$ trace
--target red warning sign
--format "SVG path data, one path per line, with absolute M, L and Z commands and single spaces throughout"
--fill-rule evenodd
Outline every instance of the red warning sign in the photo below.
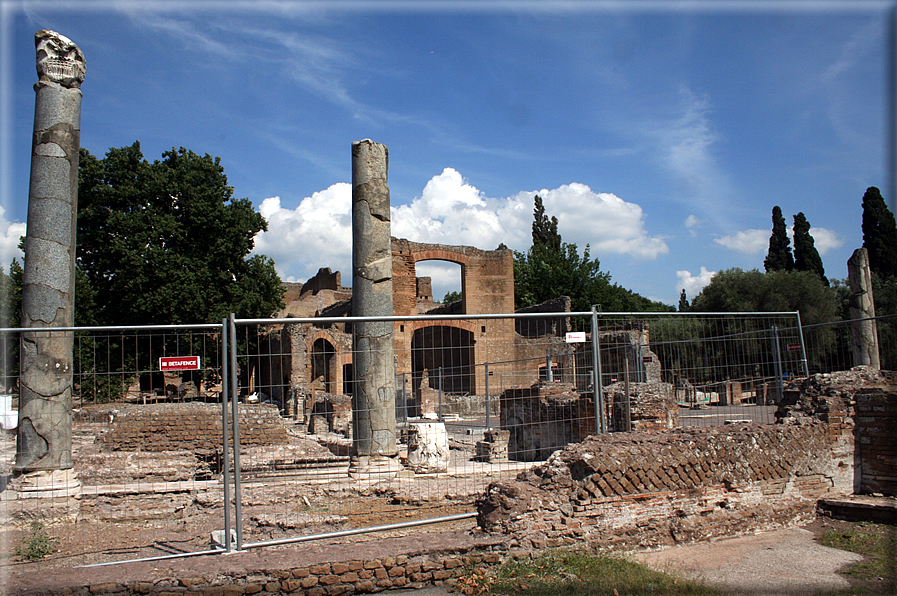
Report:
M 200 370 L 200 356 L 187 356 L 185 357 L 161 357 L 160 360 L 159 367 L 161 371 Z

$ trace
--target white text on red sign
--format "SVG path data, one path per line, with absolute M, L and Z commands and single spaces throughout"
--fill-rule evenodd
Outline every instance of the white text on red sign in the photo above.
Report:
M 200 357 L 196 356 L 190 356 L 188 357 L 161 357 L 159 365 L 160 370 L 165 371 L 192 370 L 200 370 Z

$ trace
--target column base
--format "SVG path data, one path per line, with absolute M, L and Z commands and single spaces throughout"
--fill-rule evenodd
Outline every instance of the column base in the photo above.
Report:
M 382 456 L 353 456 L 350 462 L 349 469 L 349 476 L 354 479 L 359 480 L 376 480 L 396 477 L 399 472 L 404 469 L 398 460 L 398 455 L 392 457 Z
M 13 479 L 9 486 L 17 493 L 17 499 L 31 499 L 69 497 L 79 498 L 81 494 L 81 484 L 77 477 L 77 472 L 73 469 L 62 470 L 34 471 L 25 473 Z

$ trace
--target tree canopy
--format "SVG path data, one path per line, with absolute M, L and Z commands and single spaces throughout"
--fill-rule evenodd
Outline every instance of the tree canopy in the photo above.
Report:
M 785 220 L 779 206 L 774 206 L 772 212 L 772 231 L 769 242 L 768 254 L 764 261 L 764 265 L 767 272 L 784 270 L 789 271 L 794 268 L 794 258 L 792 253 Z
M 97 324 L 181 324 L 218 322 L 232 312 L 247 318 L 271 316 L 282 306 L 283 288 L 271 259 L 263 255 L 250 256 L 256 233 L 267 229 L 267 224 L 248 199 L 234 199 L 218 157 L 200 156 L 184 148 L 169 150 L 151 164 L 143 158 L 138 141 L 128 147 L 110 149 L 102 160 L 82 148 L 80 156 L 77 260 L 88 288 L 76 289 L 79 310 L 90 309 Z
M 800 311 L 803 324 L 828 323 L 838 319 L 838 302 L 835 292 L 824 284 L 815 272 L 807 271 L 773 271 L 765 274 L 756 269 L 744 271 L 737 267 L 716 273 L 710 283 L 692 301 L 690 310 L 700 312 L 781 312 Z
M 598 258 L 592 259 L 588 243 L 580 256 L 577 244 L 563 242 L 558 230 L 558 219 L 546 215 L 542 199 L 537 194 L 534 198 L 534 220 L 532 226 L 532 245 L 526 253 L 515 251 L 514 267 L 515 281 L 515 301 L 517 309 L 535 305 L 560 296 L 570 296 L 572 310 L 582 312 L 590 310 L 593 305 L 600 305 L 604 311 L 626 311 L 673 310 L 667 305 L 652 301 L 638 294 L 612 283 L 610 273 L 601 271 Z
M 880 276 L 885 277 L 897 276 L 897 225 L 894 214 L 889 210 L 877 187 L 869 187 L 864 194 L 862 201 L 863 212 L 862 217 L 863 245 L 868 251 L 871 270 Z

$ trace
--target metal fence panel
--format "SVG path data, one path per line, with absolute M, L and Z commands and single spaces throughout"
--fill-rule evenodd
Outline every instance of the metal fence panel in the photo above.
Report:
M 223 333 L 221 325 L 0 330 L 0 341 L 4 350 L 4 395 L 17 419 L 18 399 L 18 356 L 20 335 L 75 335 L 71 384 L 72 461 L 80 487 L 80 500 L 73 505 L 86 513 L 93 522 L 60 537 L 62 541 L 78 541 L 78 534 L 98 533 L 109 548 L 100 552 L 85 552 L 74 545 L 65 546 L 83 554 L 74 563 L 92 564 L 209 550 L 209 532 L 222 528 L 221 438 L 222 428 L 220 401 Z M 9 529 L 30 519 L 56 519 L 61 502 L 20 491 L 16 500 L 3 499 L 0 509 Z M 15 430 L 3 427 L 1 474 L 10 479 L 15 464 L 17 444 Z M 198 506 L 196 494 L 205 495 Z
M 388 407 L 395 417 L 397 474 L 351 476 L 356 422 L 367 413 L 353 407 L 353 318 L 248 320 L 191 328 L 76 329 L 74 385 L 75 457 L 86 498 L 113 519 L 151 523 L 154 531 L 89 559 L 132 559 L 174 552 L 202 552 L 208 548 L 208 532 L 222 529 L 225 546 L 256 546 L 388 527 L 392 534 L 435 519 L 469 526 L 476 500 L 492 481 L 511 477 L 544 460 L 557 450 L 597 432 L 642 431 L 671 427 L 745 421 L 770 423 L 785 380 L 825 361 L 812 341 L 804 342 L 797 313 L 598 313 L 393 317 L 394 380 Z M 160 372 L 160 358 L 198 356 L 201 364 L 197 371 Z M 0 333 L 7 360 L 14 365 L 18 329 Z M 7 395 L 15 395 L 15 368 L 4 376 Z M 213 432 L 195 420 L 219 419 Z M 148 513 L 131 506 L 137 500 L 154 508 Z M 15 437 L 7 433 L 5 447 L 15 445 Z M 4 456 L 5 473 L 10 471 L 12 458 Z
M 358 479 L 351 476 L 355 418 L 369 415 L 353 406 L 352 319 L 288 319 L 264 321 L 236 321 L 235 391 L 238 401 L 276 406 L 287 420 L 289 444 L 268 446 L 244 441 L 241 430 L 239 488 L 244 504 L 241 532 L 242 544 L 279 543 L 293 536 L 329 534 L 391 523 L 417 521 L 475 511 L 475 500 L 492 480 L 513 476 L 561 448 L 603 430 L 651 430 L 679 425 L 720 424 L 731 421 L 772 422 L 784 379 L 805 370 L 797 313 L 745 314 L 599 313 L 596 343 L 600 352 L 601 378 L 597 407 L 592 345 L 583 334 L 567 335 L 571 329 L 590 329 L 592 313 L 551 313 L 527 316 L 392 317 L 394 345 L 394 410 L 401 471 L 397 475 Z M 425 460 L 434 453 L 421 454 L 422 433 L 430 422 L 443 423 L 449 454 L 444 470 Z M 274 508 L 250 504 L 283 503 Z
M 806 340 L 809 368 L 811 374 L 851 369 L 855 365 L 852 349 L 852 334 L 851 330 L 852 320 L 804 326 L 804 333 Z M 882 370 L 897 370 L 897 315 L 888 315 L 874 318 L 878 340 L 880 364 Z

